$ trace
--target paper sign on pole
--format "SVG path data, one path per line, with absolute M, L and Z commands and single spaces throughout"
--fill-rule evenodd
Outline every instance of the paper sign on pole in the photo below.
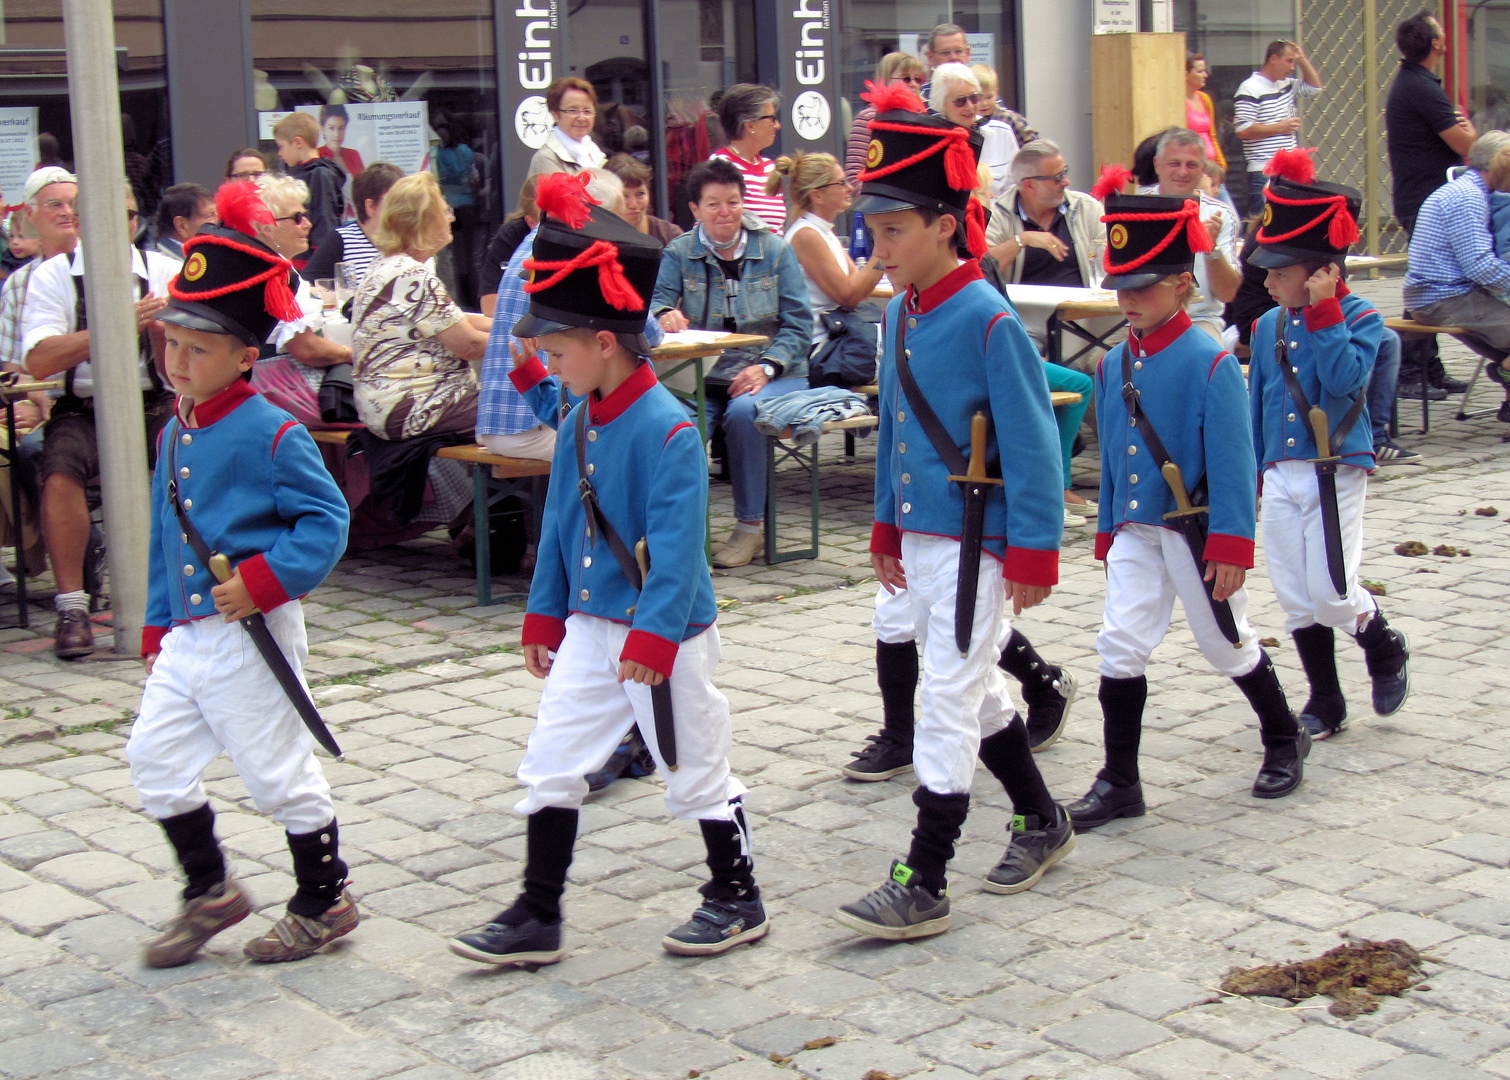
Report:
M 39 157 L 38 138 L 38 109 L 34 107 L 0 107 L 0 188 L 3 188 L 4 203 L 15 205 L 21 202 L 26 179 L 35 168 Z
M 427 102 L 422 101 L 402 102 L 350 103 L 345 104 L 346 120 L 343 131 L 338 118 L 332 118 L 322 130 L 321 146 L 339 144 L 344 159 L 353 173 L 379 161 L 392 163 L 408 174 L 420 171 L 426 166 L 430 145 Z M 321 107 L 317 105 L 300 105 L 297 110 L 309 114 L 319 121 Z
M 1094 0 L 1093 23 L 1093 32 L 1097 34 L 1118 33 L 1136 33 L 1139 29 L 1138 5 L 1135 0 Z

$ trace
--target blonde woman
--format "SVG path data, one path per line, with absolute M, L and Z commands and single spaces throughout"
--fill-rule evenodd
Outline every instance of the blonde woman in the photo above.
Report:
M 397 181 L 382 202 L 375 243 L 382 256 L 370 265 L 353 302 L 354 395 L 359 418 L 380 439 L 398 441 L 428 434 L 471 432 L 475 428 L 478 388 L 470 364 L 483 359 L 490 322 L 485 316 L 464 314 L 451 298 L 428 261 L 451 242 L 451 212 L 432 173 L 422 172 Z
M 797 257 L 808 285 L 809 301 L 813 314 L 813 345 L 817 345 L 827 334 L 821 315 L 839 308 L 852 309 L 869 298 L 883 274 L 880 264 L 858 268 L 834 232 L 833 222 L 850 207 L 853 193 L 836 158 L 829 153 L 801 153 L 776 160 L 766 193 L 783 192 L 787 206 L 785 239 Z
M 878 86 L 884 87 L 896 82 L 906 85 L 918 93 L 927 79 L 927 69 L 922 60 L 908 53 L 892 52 L 882 57 L 877 66 L 875 80 Z M 855 115 L 846 149 L 845 177 L 853 186 L 858 184 L 858 174 L 864 169 L 871 136 L 868 124 L 877 115 L 874 106 L 868 105 Z

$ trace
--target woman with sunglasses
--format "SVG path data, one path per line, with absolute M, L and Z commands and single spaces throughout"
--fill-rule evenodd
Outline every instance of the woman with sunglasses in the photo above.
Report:
M 918 57 L 902 52 L 891 52 L 882 57 L 876 68 L 875 83 L 883 87 L 899 82 L 918 93 L 928 77 L 926 67 Z M 868 125 L 877 113 L 874 106 L 868 105 L 855 115 L 846 149 L 845 178 L 854 187 L 858 186 L 857 176 L 865 167 L 869 145 L 872 137 Z
M 725 159 L 742 173 L 745 189 L 744 210 L 760 219 L 773 234 L 781 235 L 785 224 L 785 206 L 781 196 L 766 194 L 766 185 L 774 170 L 774 162 L 762 153 L 773 144 L 781 127 L 780 117 L 781 97 L 774 89 L 756 84 L 740 83 L 728 88 L 719 103 L 719 120 L 729 139 L 728 144 L 712 153 L 710 159 Z

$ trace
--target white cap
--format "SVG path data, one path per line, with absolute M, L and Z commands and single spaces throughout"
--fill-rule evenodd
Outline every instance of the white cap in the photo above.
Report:
M 56 183 L 70 183 L 77 184 L 77 177 L 59 166 L 48 166 L 36 170 L 27 178 L 24 189 L 23 202 L 28 207 L 35 207 L 37 194 L 46 186 Z

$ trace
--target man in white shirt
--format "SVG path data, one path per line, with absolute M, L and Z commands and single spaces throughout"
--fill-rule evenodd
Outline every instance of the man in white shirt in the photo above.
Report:
M 1194 272 L 1201 299 L 1188 307 L 1187 314 L 1193 322 L 1220 343 L 1225 326 L 1224 308 L 1236 295 L 1242 280 L 1239 262 L 1240 240 L 1238 220 L 1225 203 L 1202 192 L 1199 187 L 1206 163 L 1204 144 L 1199 134 L 1191 130 L 1177 128 L 1166 131 L 1156 145 L 1155 168 L 1160 183 L 1141 189 L 1139 193 L 1200 199 L 1202 221 L 1213 241 L 1213 251 L 1196 255 Z
M 1263 170 L 1278 151 L 1298 146 L 1296 133 L 1300 125 L 1296 98 L 1317 96 L 1323 88 L 1319 75 L 1298 44 L 1277 39 L 1267 46 L 1262 67 L 1241 83 L 1234 96 L 1234 129 L 1243 142 L 1247 165 L 1249 190 L 1247 209 L 1250 215 L 1263 212 Z
M 81 248 L 44 261 L 32 274 L 21 329 L 21 350 L 27 370 L 36 379 L 64 378 L 65 384 L 48 420 L 39 472 L 42 480 L 41 521 L 43 535 L 56 581 L 58 621 L 53 649 L 60 658 L 76 658 L 93 652 L 84 570 L 91 523 L 84 489 L 98 473 L 99 454 L 95 431 L 94 393 L 84 297 L 84 262 Z M 178 271 L 178 264 L 159 253 L 130 250 L 137 326 L 143 336 L 138 363 L 150 458 L 155 454 L 156 436 L 171 413 L 173 397 L 157 371 L 162 351 L 162 334 L 154 318 L 166 304 L 168 284 Z M 135 195 L 127 188 L 128 243 L 137 230 L 138 216 Z

